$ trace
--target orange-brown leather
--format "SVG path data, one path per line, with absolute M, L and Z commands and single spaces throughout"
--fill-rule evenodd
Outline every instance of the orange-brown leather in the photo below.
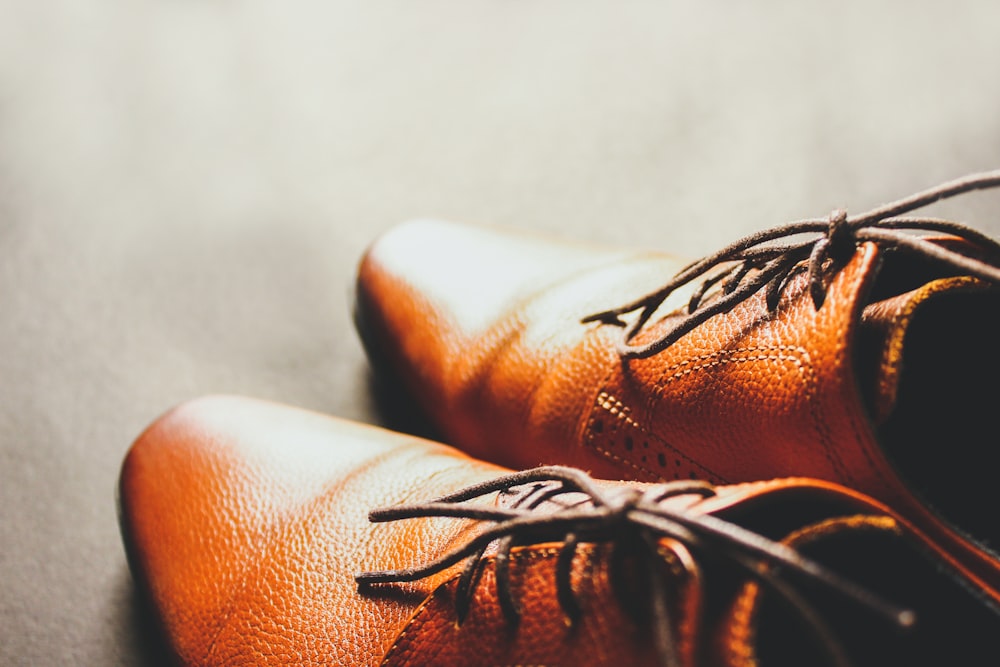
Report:
M 658 662 L 650 641 L 648 630 L 631 621 L 615 602 L 608 573 L 609 549 L 587 547 L 580 550 L 573 566 L 574 591 L 583 604 L 581 621 L 571 626 L 558 606 L 554 585 L 556 562 L 561 544 L 514 549 L 511 556 L 512 588 L 523 618 L 515 629 L 505 622 L 496 599 L 496 577 L 492 561 L 488 561 L 476 589 L 469 615 L 460 626 L 454 622 L 453 597 L 457 576 L 436 591 L 415 613 L 386 655 L 384 663 L 387 667 L 437 665 L 476 667 L 480 665 L 605 665 L 621 660 L 628 664 L 654 665 Z M 695 667 L 694 654 L 697 616 L 686 610 L 681 618 L 689 626 L 681 630 L 683 665 Z M 697 602 L 697 596 L 690 593 L 684 597 L 691 605 Z M 683 576 L 677 575 L 676 581 L 683 584 Z
M 186 404 L 156 421 L 135 443 L 123 465 L 120 483 L 121 522 L 134 573 L 146 587 L 181 665 L 261 664 L 344 665 L 377 664 L 415 608 L 447 577 L 443 574 L 402 588 L 383 597 L 359 597 L 353 576 L 367 567 L 409 565 L 439 554 L 468 531 L 448 521 L 405 522 L 372 528 L 366 516 L 371 509 L 426 494 L 433 495 L 495 475 L 496 469 L 430 443 L 386 438 L 376 429 L 252 400 L 217 397 Z
M 578 246 L 481 227 L 434 221 L 413 221 L 390 231 L 372 246 L 359 265 L 357 305 L 360 330 L 372 357 L 392 370 L 448 441 L 475 456 L 517 468 L 553 462 L 581 467 L 598 476 L 652 481 L 691 477 L 726 483 L 798 474 L 841 483 L 878 498 L 918 524 L 948 551 L 950 561 L 1000 602 L 1000 560 L 985 547 L 966 538 L 918 499 L 886 456 L 876 428 L 894 409 L 909 322 L 924 305 L 957 294 L 984 293 L 983 308 L 999 312 L 997 296 L 974 279 L 899 270 L 892 274 L 895 287 L 872 303 L 876 270 L 885 259 L 876 245 L 864 243 L 830 282 L 823 307 L 815 309 L 801 274 L 787 285 L 775 312 L 767 311 L 762 293 L 711 319 L 659 353 L 645 359 L 622 360 L 615 349 L 622 329 L 601 323 L 580 324 L 583 317 L 626 302 L 658 288 L 686 262 L 649 252 L 628 254 Z M 636 342 L 653 339 L 670 321 L 670 310 L 685 304 L 687 294 L 675 294 Z M 944 391 L 980 391 L 972 381 Z M 858 347 L 865 326 L 865 340 L 875 338 L 862 352 Z M 995 345 L 981 351 L 996 360 Z M 861 358 L 870 360 L 869 368 L 856 368 Z
M 520 549 L 512 554 L 512 584 L 525 619 L 514 632 L 500 614 L 490 567 L 479 580 L 469 618 L 458 627 L 450 597 L 457 576 L 455 567 L 415 583 L 378 587 L 360 594 L 353 575 L 364 570 L 415 566 L 436 558 L 478 530 L 478 526 L 446 519 L 427 519 L 375 525 L 367 520 L 370 509 L 434 497 L 496 476 L 501 470 L 441 445 L 284 406 L 235 397 L 209 397 L 183 405 L 157 420 L 133 445 L 123 465 L 120 481 L 121 524 L 133 571 L 152 601 L 178 663 L 186 665 L 426 665 L 605 664 L 603 658 L 614 654 L 630 664 L 653 664 L 649 642 L 615 604 L 608 604 L 606 558 L 594 556 L 594 549 L 583 548 L 574 566 L 574 579 L 586 614 L 581 626 L 569 629 L 557 601 L 553 573 L 557 550 L 553 544 Z
M 371 524 L 366 515 L 375 507 L 425 500 L 507 472 L 435 443 L 263 401 L 222 396 L 199 399 L 172 410 L 149 427 L 132 446 L 121 471 L 119 496 L 123 534 L 133 571 L 153 603 L 177 662 L 186 665 L 557 665 L 656 664 L 647 625 L 628 616 L 611 587 L 609 544 L 581 544 L 572 563 L 572 586 L 583 613 L 576 625 L 569 625 L 558 602 L 555 571 L 560 542 L 516 547 L 511 556 L 511 588 L 522 618 L 513 626 L 501 614 L 492 557 L 485 558 L 465 622 L 457 623 L 454 600 L 458 565 L 414 583 L 358 588 L 353 576 L 361 570 L 405 568 L 429 562 L 477 533 L 479 524 L 440 518 Z M 860 515 L 896 524 L 912 549 L 934 553 L 937 548 L 887 508 L 858 493 L 817 480 L 785 479 L 718 488 L 714 496 L 679 495 L 663 502 L 692 513 L 746 518 L 776 539 L 840 515 Z M 660 551 L 668 571 L 677 653 L 684 665 L 725 664 L 730 650 L 706 645 L 715 638 L 739 635 L 731 618 L 707 612 L 699 565 L 684 544 L 664 537 Z M 744 573 L 737 568 L 727 598 L 740 594 Z

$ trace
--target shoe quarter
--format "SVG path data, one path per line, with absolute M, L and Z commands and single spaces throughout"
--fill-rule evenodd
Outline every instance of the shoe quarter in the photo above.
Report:
M 804 275 L 789 283 L 776 310 L 768 311 L 762 294 L 755 295 L 727 313 L 718 314 L 663 351 L 646 359 L 622 360 L 612 368 L 595 397 L 581 439 L 582 444 L 643 480 L 701 478 L 717 483 L 746 481 L 785 475 L 806 475 L 846 483 L 879 467 L 872 454 L 874 439 L 858 398 L 850 358 L 850 347 L 865 283 L 875 258 L 861 251 L 830 283 L 827 301 L 817 310 L 808 294 Z M 671 322 L 666 318 L 641 336 L 652 338 Z

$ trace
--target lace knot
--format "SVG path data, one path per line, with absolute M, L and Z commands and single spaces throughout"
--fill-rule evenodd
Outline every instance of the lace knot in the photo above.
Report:
M 801 271 L 808 271 L 808 289 L 815 308 L 820 309 L 825 302 L 828 278 L 846 264 L 861 243 L 873 243 L 883 250 L 905 252 L 994 284 L 1000 284 L 1000 243 L 985 234 L 958 222 L 928 217 L 912 217 L 903 215 L 940 200 L 975 190 L 1000 187 L 1000 170 L 970 175 L 849 218 L 843 209 L 836 209 L 825 219 L 806 219 L 761 231 L 743 238 L 681 270 L 662 288 L 620 307 L 584 317 L 582 323 L 595 322 L 622 327 L 623 333 L 618 350 L 623 358 L 646 358 L 658 353 L 710 318 L 729 310 L 764 289 L 766 306 L 770 312 L 777 308 L 782 291 Z M 632 342 L 668 297 L 681 287 L 700 279 L 703 283 L 691 298 L 685 315 L 674 319 L 655 340 L 639 344 Z M 956 237 L 969 243 L 967 247 L 953 248 L 916 235 L 912 232 L 935 232 Z M 706 293 L 714 285 L 722 286 L 713 299 L 705 299 Z M 628 325 L 622 316 L 636 311 L 639 316 Z M 804 241 L 794 238 L 809 234 L 813 237 Z M 726 265 L 720 272 L 710 274 L 719 265 Z
M 842 208 L 836 208 L 830 214 L 826 237 L 829 244 L 829 256 L 844 262 L 856 248 L 856 239 L 849 224 L 846 210 Z
M 663 665 L 673 667 L 679 664 L 668 597 L 670 585 L 660 548 L 664 538 L 681 544 L 692 555 L 721 560 L 768 589 L 800 613 L 837 666 L 847 665 L 840 646 L 812 607 L 778 578 L 780 571 L 791 572 L 830 589 L 900 625 L 907 613 L 816 563 L 804 558 L 788 546 L 711 515 L 687 509 L 687 503 L 667 503 L 667 499 L 690 495 L 703 497 L 715 496 L 715 488 L 703 481 L 677 481 L 644 488 L 600 485 L 581 470 L 551 465 L 503 476 L 424 503 L 374 510 L 370 515 L 372 522 L 440 516 L 484 521 L 492 523 L 465 544 L 428 563 L 411 568 L 357 573 L 355 578 L 361 586 L 418 580 L 465 561 L 455 592 L 455 610 L 459 625 L 467 614 L 489 545 L 496 544 L 495 568 L 498 603 L 507 621 L 518 624 L 521 612 L 513 595 L 510 569 L 512 547 L 562 542 L 555 569 L 556 596 L 570 626 L 584 614 L 571 580 L 573 561 L 579 543 L 611 544 L 609 576 L 622 604 L 637 602 L 623 599 L 626 568 L 640 578 L 645 610 L 651 617 L 652 638 Z M 466 502 L 491 494 L 526 486 L 530 489 L 517 507 L 490 507 Z M 562 497 L 554 512 L 540 504 Z
M 855 250 L 857 241 L 848 221 L 846 210 L 839 208 L 833 210 L 829 216 L 825 236 L 820 237 L 813 246 L 808 261 L 808 277 L 810 296 L 816 309 L 820 309 L 825 301 L 826 293 L 826 276 L 829 259 L 841 265 L 848 261 Z
M 625 523 L 629 520 L 629 514 L 638 507 L 645 500 L 645 495 L 640 489 L 632 487 L 626 487 L 621 494 L 609 495 L 606 501 L 606 508 L 610 519 Z

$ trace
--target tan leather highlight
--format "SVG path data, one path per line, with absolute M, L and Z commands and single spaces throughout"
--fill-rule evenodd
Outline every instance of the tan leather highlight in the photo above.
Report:
M 148 594 L 179 665 L 255 665 L 567 665 L 593 667 L 610 664 L 656 665 L 648 614 L 640 608 L 649 583 L 625 562 L 626 599 L 640 605 L 637 619 L 627 612 L 611 581 L 612 542 L 581 542 L 570 566 L 572 589 L 583 614 L 571 628 L 558 599 L 555 570 L 562 542 L 515 546 L 510 569 L 512 595 L 522 614 L 517 624 L 508 623 L 500 608 L 494 557 L 486 553 L 465 622 L 458 624 L 454 594 L 460 563 L 414 583 L 375 585 L 359 590 L 353 575 L 362 571 L 413 567 L 436 559 L 479 533 L 482 523 L 442 518 L 414 519 L 375 524 L 367 521 L 370 509 L 427 500 L 509 472 L 474 460 L 446 446 L 281 405 L 234 397 L 209 397 L 180 406 L 156 421 L 133 445 L 121 469 L 120 498 L 123 535 L 135 576 Z M 907 554 L 934 553 L 936 546 L 887 508 L 861 494 L 818 480 L 786 479 L 717 488 L 709 499 L 690 492 L 661 501 L 693 516 L 711 514 L 777 538 L 844 515 L 870 514 L 899 524 L 899 538 Z M 722 610 L 741 590 L 747 574 L 717 549 L 696 551 L 667 536 L 658 542 L 678 654 L 684 665 L 717 665 L 715 639 L 732 634 Z M 980 605 L 944 568 L 934 574 L 974 605 Z M 621 492 L 643 484 L 601 481 L 600 486 Z
M 373 563 L 402 566 L 436 556 L 464 533 L 452 520 L 403 523 L 372 527 L 366 517 L 372 507 L 401 502 L 419 493 L 432 495 L 496 475 L 495 467 L 473 461 L 445 447 L 411 439 L 399 442 L 376 429 L 250 399 L 217 397 L 186 404 L 158 421 L 134 444 L 123 466 L 120 487 L 123 529 L 134 570 L 146 587 L 181 665 L 376 665 L 412 612 L 448 574 L 410 585 L 380 598 L 358 596 L 353 576 Z
M 566 255 L 559 242 L 502 234 L 492 230 L 441 222 L 419 221 L 404 225 L 380 239 L 360 263 L 356 304 L 367 347 L 373 358 L 399 373 L 399 380 L 448 437 L 471 455 L 514 468 L 569 462 L 564 443 L 577 439 L 580 420 L 594 401 L 600 384 L 618 359 L 613 350 L 614 330 L 590 330 L 579 325 L 580 309 L 596 310 L 613 305 L 621 293 L 638 285 L 654 288 L 663 277 L 683 266 L 679 260 L 651 255 L 582 249 L 566 267 L 560 261 Z M 605 478 L 620 476 L 620 467 L 580 447 L 575 464 Z M 509 267 L 508 274 L 464 276 L 462 270 L 485 246 L 493 256 L 488 265 Z M 440 276 L 447 276 L 451 285 L 493 283 L 507 286 L 502 295 L 495 288 L 482 294 L 464 287 L 448 291 Z M 493 306 L 492 326 L 484 325 L 478 315 L 472 328 L 462 326 L 471 300 L 477 313 Z M 437 268 L 431 274 L 416 269 L 418 256 Z M 543 267 L 521 276 L 517 267 L 539 264 Z M 442 237 L 450 239 L 441 250 Z M 396 270 L 401 262 L 408 270 Z
M 425 289 L 420 267 L 411 259 L 405 267 L 396 265 L 396 253 L 385 252 L 394 232 L 375 243 L 360 263 L 357 290 L 367 348 L 382 356 L 392 381 L 400 382 L 427 413 L 448 442 L 474 455 L 518 469 L 551 462 L 581 467 L 600 477 L 656 481 L 691 477 L 731 483 L 797 474 L 841 483 L 882 500 L 919 525 L 944 547 L 952 561 L 1000 602 L 1000 560 L 938 516 L 916 497 L 887 457 L 871 415 L 883 416 L 894 408 L 897 369 L 904 363 L 899 347 L 913 315 L 930 303 L 970 290 L 971 280 L 945 276 L 936 282 L 932 267 L 905 279 L 916 284 L 869 304 L 878 269 L 887 261 L 875 244 L 864 243 L 829 282 L 823 307 L 815 309 L 802 273 L 785 285 L 777 310 L 769 313 L 762 293 L 711 319 L 659 353 L 645 359 L 622 360 L 614 349 L 622 330 L 603 323 L 579 324 L 582 317 L 632 300 L 659 287 L 686 263 L 666 255 L 608 253 L 607 261 L 588 271 L 575 266 L 557 272 L 555 259 L 545 259 L 548 285 L 535 272 L 523 283 L 513 268 L 491 278 L 522 297 L 497 302 L 492 327 L 481 324 L 484 303 L 473 294 Z M 451 255 L 462 254 L 465 267 L 476 257 L 490 257 L 489 265 L 504 264 L 498 231 L 463 225 L 447 255 L 436 256 L 434 246 L 450 225 L 443 222 L 424 244 L 419 233 L 407 233 L 411 257 L 433 257 L 439 272 L 447 272 Z M 883 307 L 883 356 L 857 372 L 861 327 L 875 324 Z M 635 342 L 656 338 L 686 297 L 676 294 Z M 476 309 L 479 323 L 474 331 L 462 329 L 464 308 Z M 520 262 L 528 262 L 530 243 L 520 234 Z M 552 240 L 537 241 L 537 253 L 548 253 Z M 467 279 L 456 271 L 453 281 Z

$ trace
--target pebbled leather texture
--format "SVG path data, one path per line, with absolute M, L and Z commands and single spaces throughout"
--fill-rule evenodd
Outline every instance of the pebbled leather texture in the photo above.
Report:
M 433 495 L 495 475 L 496 469 L 433 443 L 389 438 L 376 429 L 249 399 L 211 397 L 180 406 L 154 423 L 134 444 L 123 465 L 120 481 L 121 522 L 133 570 L 148 592 L 181 665 L 274 664 L 287 665 L 376 664 L 416 606 L 432 592 L 443 576 L 412 584 L 380 599 L 358 596 L 353 575 L 373 563 L 412 563 L 439 553 L 466 532 L 452 522 L 428 521 L 371 527 L 366 517 L 371 508 L 407 500 L 417 493 Z
M 281 405 L 246 398 L 214 396 L 183 404 L 157 420 L 135 441 L 123 464 L 120 480 L 120 513 L 123 536 L 135 577 L 151 600 L 178 665 L 557 665 L 658 664 L 650 643 L 648 622 L 626 612 L 609 576 L 612 545 L 582 543 L 572 562 L 573 589 L 583 613 L 578 625 L 570 626 L 557 600 L 555 569 L 561 542 L 516 546 L 511 556 L 511 587 L 522 615 L 519 623 L 509 624 L 499 610 L 493 556 L 485 555 L 467 619 L 458 624 L 453 597 L 459 565 L 413 583 L 359 588 L 352 577 L 361 570 L 415 566 L 436 558 L 483 529 L 477 522 L 438 518 L 371 524 L 366 517 L 371 508 L 429 499 L 507 472 L 438 444 Z M 682 494 L 662 502 L 694 515 L 710 513 L 777 540 L 818 543 L 815 557 L 823 561 L 825 538 L 847 539 L 876 530 L 885 540 L 875 550 L 902 549 L 898 563 L 914 561 L 920 569 L 915 575 L 893 561 L 871 568 L 867 550 L 847 549 L 840 571 L 869 578 L 874 593 L 896 580 L 891 592 L 920 613 L 945 605 L 950 616 L 971 608 L 980 624 L 970 636 L 940 620 L 926 624 L 916 640 L 900 641 L 895 633 L 879 643 L 890 657 L 950 654 L 981 650 L 982 627 L 1000 628 L 1000 617 L 944 567 L 933 544 L 883 505 L 854 491 L 816 480 L 784 479 L 719 488 L 711 499 Z M 668 582 L 677 653 L 683 665 L 741 665 L 758 653 L 757 635 L 784 635 L 797 623 L 769 610 L 760 591 L 715 549 L 695 551 L 667 537 L 659 543 Z M 886 628 L 843 602 L 818 607 L 845 642 L 867 627 Z M 798 664 L 780 648 L 766 652 L 762 667 Z M 857 649 L 858 664 L 884 664 L 867 659 L 868 648 Z M 645 581 L 632 579 L 633 596 L 642 597 Z M 816 645 L 807 646 L 809 659 L 819 660 Z M 816 587 L 803 587 L 804 594 L 813 598 Z
M 830 282 L 823 307 L 815 309 L 802 274 L 788 282 L 775 312 L 766 309 L 763 292 L 706 322 L 664 350 L 648 358 L 624 360 L 615 351 L 622 329 L 602 323 L 580 324 L 583 317 L 626 302 L 658 288 L 688 262 L 662 254 L 573 246 L 572 260 L 560 241 L 499 229 L 432 220 L 406 222 L 375 241 L 360 263 L 357 284 L 357 319 L 367 350 L 387 381 L 400 383 L 418 402 L 448 442 L 478 457 L 516 468 L 552 463 L 578 466 L 604 477 L 656 481 L 691 477 L 726 484 L 793 474 L 833 481 L 874 496 L 913 520 L 948 552 L 950 561 L 1000 602 L 1000 561 L 976 532 L 989 510 L 977 497 L 957 504 L 948 499 L 989 485 L 986 476 L 969 477 L 967 461 L 948 459 L 949 440 L 968 442 L 960 451 L 973 454 L 993 430 L 980 388 L 1000 371 L 1000 352 L 992 342 L 1000 329 L 1000 295 L 976 279 L 943 274 L 933 267 L 885 256 L 875 244 L 863 244 Z M 656 338 L 689 294 L 675 294 L 635 342 Z M 956 371 L 920 371 L 956 354 Z M 919 350 L 908 341 L 920 337 L 935 341 Z M 920 449 L 920 464 L 905 464 Z

